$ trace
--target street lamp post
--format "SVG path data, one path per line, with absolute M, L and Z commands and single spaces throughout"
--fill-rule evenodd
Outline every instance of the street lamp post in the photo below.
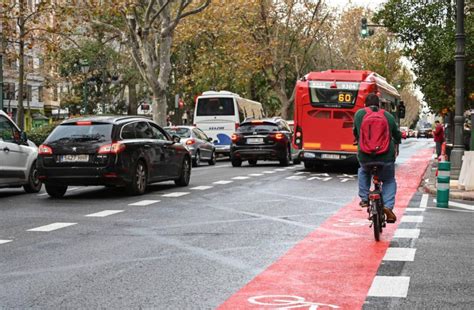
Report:
M 84 115 L 87 115 L 88 98 L 88 94 L 87 77 L 86 77 L 83 84 L 83 105 Z M 88 61 L 84 59 L 80 62 L 82 73 L 86 76 L 89 71 L 89 65 Z
M 460 173 L 464 153 L 463 134 L 464 109 L 465 79 L 465 61 L 466 57 L 465 52 L 465 40 L 466 38 L 464 30 L 464 0 L 457 0 L 456 3 L 457 8 L 456 21 L 456 36 L 455 71 L 456 74 L 455 79 L 455 106 L 454 129 L 454 147 L 451 153 L 450 159 L 452 164 L 451 174 L 454 178 L 458 178 Z
M 1 23 L 0 24 L 0 111 L 3 111 L 4 106 L 3 103 L 3 84 L 4 86 L 3 77 L 3 35 L 3 31 Z

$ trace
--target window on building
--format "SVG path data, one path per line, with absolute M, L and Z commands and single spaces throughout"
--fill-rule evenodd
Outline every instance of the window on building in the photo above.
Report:
M 15 100 L 15 83 L 4 83 L 3 90 L 3 96 L 4 100 Z
M 44 102 L 44 91 L 43 86 L 39 86 L 38 89 L 38 102 Z
M 25 100 L 31 102 L 32 100 L 32 86 L 30 85 L 24 85 L 23 90 L 23 100 Z M 18 94 L 17 99 L 19 96 Z
M 53 101 L 57 101 L 59 100 L 59 96 L 58 89 L 57 87 L 53 87 L 52 89 L 52 93 Z

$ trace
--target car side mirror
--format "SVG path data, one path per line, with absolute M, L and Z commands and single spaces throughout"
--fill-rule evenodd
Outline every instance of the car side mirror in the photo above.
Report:
M 209 142 L 213 142 L 213 138 L 211 137 L 210 137 L 206 140 Z
M 176 135 L 172 135 L 172 141 L 175 143 L 179 143 L 181 138 L 180 137 Z
M 20 142 L 22 143 L 26 143 L 28 142 L 28 138 L 26 132 L 21 132 L 20 135 Z

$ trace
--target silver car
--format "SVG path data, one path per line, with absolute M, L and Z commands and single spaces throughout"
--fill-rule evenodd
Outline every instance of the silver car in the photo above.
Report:
M 209 165 L 215 165 L 216 161 L 216 156 L 215 147 L 212 142 L 212 138 L 209 138 L 203 131 L 196 127 L 192 126 L 173 126 L 163 128 L 171 135 L 175 135 L 181 138 L 180 142 L 184 144 L 187 147 L 191 154 L 192 158 L 193 167 L 199 166 L 203 161 L 207 161 Z
M 38 154 L 38 149 L 35 144 L 27 139 L 26 134 L 19 129 L 14 122 L 10 119 L 6 113 L 0 110 L 0 188 L 9 187 L 19 187 L 23 186 L 24 190 L 29 193 L 36 193 L 41 190 L 42 184 L 38 178 L 38 174 L 36 165 L 36 161 Z

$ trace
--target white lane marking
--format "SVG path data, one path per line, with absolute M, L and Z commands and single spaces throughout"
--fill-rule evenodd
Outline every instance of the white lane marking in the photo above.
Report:
M 328 177 L 331 176 L 327 173 L 311 173 L 312 176 L 319 176 Z
M 289 176 L 291 177 L 287 177 L 284 179 L 291 180 L 298 180 L 306 178 L 306 176 Z
M 140 201 L 133 203 L 127 205 L 131 206 L 146 206 L 156 203 L 160 202 L 160 200 L 141 200 L 143 201 Z
M 256 177 L 261 176 L 264 174 L 254 173 L 253 174 L 249 174 L 249 176 Z
M 271 174 L 275 173 L 275 171 L 263 171 L 264 174 Z
M 213 184 L 218 184 L 223 185 L 228 184 L 234 182 L 232 181 L 221 180 L 219 181 L 213 182 Z
M 120 213 L 125 211 L 123 210 L 104 210 L 99 212 L 86 215 L 84 216 L 89 217 L 104 217 L 115 214 Z
M 422 223 L 423 221 L 423 216 L 412 216 L 406 215 L 402 217 L 401 222 L 402 223 Z
M 388 261 L 414 261 L 416 250 L 417 249 L 407 248 L 388 248 L 383 260 Z
M 179 197 L 190 194 L 189 192 L 172 192 L 174 193 L 170 193 L 162 195 L 162 197 L 170 197 L 174 198 Z
M 377 297 L 398 297 L 405 298 L 408 292 L 410 277 L 402 276 L 376 276 L 373 281 L 370 290 L 369 288 L 368 296 Z
M 58 223 L 53 223 L 48 225 L 42 226 L 35 228 L 27 230 L 28 231 L 47 232 L 52 231 L 70 226 L 75 225 L 78 223 L 74 223 L 56 222 Z
M 289 170 L 294 169 L 295 169 L 298 167 L 292 166 L 290 167 L 285 168 L 287 169 L 291 169 Z
M 47 193 L 43 193 L 41 194 L 36 195 L 38 196 L 45 196 L 49 194 Z
M 248 179 L 251 177 L 241 176 L 236 176 L 238 177 L 234 177 L 231 179 L 238 180 L 243 180 Z
M 394 238 L 418 238 L 420 234 L 420 229 L 397 229 L 394 234 Z
M 10 242 L 12 242 L 12 240 L 4 240 L 0 239 L 0 244 L 4 244 Z
M 307 172 L 296 172 L 293 174 L 298 175 L 304 174 Z
M 192 190 L 206 190 L 214 187 L 212 186 L 196 186 L 198 187 L 189 188 Z
M 343 180 L 342 178 L 340 182 L 343 183 L 347 182 L 348 181 L 352 181 L 355 179 L 349 178 L 343 178 Z
M 452 206 L 459 207 L 457 208 L 462 208 L 468 210 L 474 211 L 474 206 L 469 205 L 456 202 L 449 201 L 449 205 Z M 438 201 L 435 199 L 432 200 L 436 203 Z
M 278 172 L 285 171 L 285 169 L 281 168 L 277 168 L 279 169 L 274 169 L 274 171 L 280 171 Z
M 420 202 L 420 208 L 426 208 L 427 206 L 429 196 L 428 194 L 424 194 L 423 193 L 422 198 Z
M 315 176 L 317 177 L 311 177 L 307 179 L 310 181 L 315 179 L 320 180 L 324 182 L 326 182 L 332 179 L 332 177 L 327 177 L 325 178 L 319 177 Z
M 422 212 L 426 210 L 426 208 L 421 208 L 422 207 L 418 208 L 407 208 L 406 207 L 405 212 L 407 211 L 416 212 Z

